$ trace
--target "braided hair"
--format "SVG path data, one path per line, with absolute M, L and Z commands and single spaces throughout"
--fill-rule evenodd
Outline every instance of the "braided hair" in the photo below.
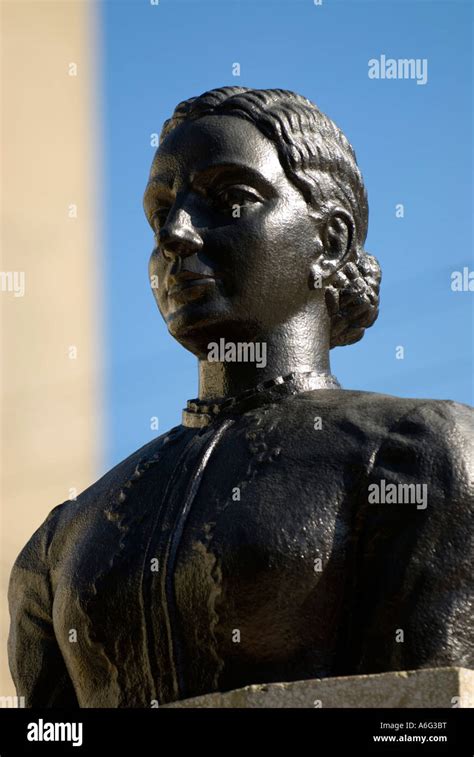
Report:
M 206 115 L 223 114 L 238 117 L 253 123 L 260 132 L 275 144 L 282 167 L 289 180 L 298 188 L 309 205 L 322 217 L 327 214 L 336 202 L 350 212 L 355 224 L 355 242 L 348 261 L 330 277 L 325 287 L 325 299 L 331 326 L 330 347 L 349 345 L 361 339 L 366 328 L 370 327 L 377 319 L 381 270 L 377 260 L 363 249 L 368 227 L 368 210 L 367 195 L 353 148 L 341 130 L 308 99 L 289 90 L 275 89 L 253 89 L 234 86 L 214 89 L 179 103 L 171 117 L 164 122 L 159 143 L 184 120 L 195 120 Z

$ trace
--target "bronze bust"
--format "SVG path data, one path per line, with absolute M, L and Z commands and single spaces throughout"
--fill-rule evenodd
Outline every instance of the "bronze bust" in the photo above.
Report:
M 55 507 L 18 556 L 11 575 L 9 657 L 16 688 L 30 706 L 145 707 L 250 684 L 450 665 L 474 666 L 471 623 L 472 589 L 470 438 L 472 434 L 472 409 L 456 402 L 413 399 L 342 389 L 330 372 L 329 349 L 358 341 L 377 318 L 380 267 L 363 249 L 368 223 L 367 197 L 353 149 L 337 126 L 307 99 L 288 91 L 224 87 L 180 103 L 163 128 L 143 203 L 157 242 L 150 259 L 150 280 L 158 307 L 170 333 L 199 359 L 199 397 L 187 403 L 182 424 L 139 449 L 79 496 Z

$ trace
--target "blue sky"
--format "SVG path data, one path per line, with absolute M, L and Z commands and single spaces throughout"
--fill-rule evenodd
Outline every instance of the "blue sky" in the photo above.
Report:
M 186 400 L 197 395 L 197 361 L 168 335 L 149 288 L 147 263 L 154 242 L 142 210 L 142 196 L 154 150 L 149 141 L 179 101 L 215 87 L 233 85 L 292 89 L 310 98 L 340 126 L 354 146 L 369 194 L 370 218 L 366 249 L 377 256 L 383 269 L 380 317 L 360 343 L 331 351 L 332 370 L 344 387 L 405 396 L 450 399 L 472 404 L 473 323 L 472 312 L 473 292 L 451 290 L 451 273 L 466 266 L 472 271 L 472 3 L 452 1 L 371 2 L 326 0 L 318 7 L 310 0 L 161 0 L 157 6 L 146 0 L 108 0 L 99 4 L 101 60 L 100 107 L 103 190 L 103 288 L 105 299 L 105 347 L 106 447 L 102 469 L 116 463 L 157 434 L 150 426 L 150 417 L 159 417 L 159 434 L 179 423 Z M 368 78 L 368 60 L 381 57 L 427 59 L 428 82 L 419 86 L 415 80 L 376 80 Z M 241 77 L 231 75 L 234 62 L 240 63 Z M 396 204 L 404 205 L 404 218 L 396 218 Z M 394 357 L 398 345 L 404 346 L 404 360 Z

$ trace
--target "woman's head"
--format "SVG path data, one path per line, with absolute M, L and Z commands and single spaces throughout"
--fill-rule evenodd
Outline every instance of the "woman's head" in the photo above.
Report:
M 169 145 L 174 133 L 185 125 L 202 121 L 210 125 L 213 116 L 228 117 L 220 122 L 231 128 L 235 118 L 252 124 L 265 139 L 271 141 L 283 173 L 309 211 L 312 226 L 301 225 L 302 204 L 296 202 L 293 211 L 297 223 L 296 238 L 304 237 L 305 249 L 313 243 L 310 283 L 316 289 L 322 289 L 330 321 L 330 347 L 349 344 L 358 340 L 377 317 L 380 269 L 376 260 L 362 249 L 367 235 L 368 216 L 367 196 L 353 149 L 338 127 L 306 98 L 286 90 L 257 90 L 238 87 L 226 87 L 213 90 L 180 103 L 163 127 L 151 177 L 156 179 L 156 173 L 168 165 L 174 147 Z M 288 231 L 288 221 L 283 209 L 295 200 L 295 195 L 285 191 L 279 211 L 282 219 L 281 228 Z M 148 191 L 145 200 L 149 218 L 153 207 L 153 193 Z M 248 227 L 248 243 L 251 247 L 256 241 L 252 234 L 257 229 Z M 254 153 L 261 158 L 261 147 L 254 135 Z M 172 209 L 169 200 L 162 212 L 159 234 L 167 208 Z M 212 139 L 202 146 L 209 152 L 213 151 Z M 298 249 L 294 249 L 292 263 L 297 266 Z M 263 271 L 257 272 L 257 278 L 266 279 Z M 267 165 L 269 161 L 268 155 L 259 161 Z M 265 222 L 262 227 L 264 234 L 270 225 Z M 295 239 L 288 233 L 288 245 Z M 242 217 L 236 213 L 233 217 L 239 222 Z M 232 204 L 233 210 L 240 206 L 238 202 Z M 204 224 L 204 236 L 209 226 Z M 252 130 L 246 140 L 252 139 Z M 226 231 L 231 232 L 230 223 Z M 184 144 L 186 135 L 182 134 Z

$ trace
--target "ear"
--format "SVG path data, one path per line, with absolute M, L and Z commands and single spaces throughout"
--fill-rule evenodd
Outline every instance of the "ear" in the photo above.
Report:
M 330 214 L 320 227 L 319 247 L 321 251 L 312 265 L 312 275 L 320 279 L 327 279 L 344 265 L 351 253 L 354 241 L 355 231 L 354 221 L 350 213 L 342 208 L 338 207 L 332 209 Z

